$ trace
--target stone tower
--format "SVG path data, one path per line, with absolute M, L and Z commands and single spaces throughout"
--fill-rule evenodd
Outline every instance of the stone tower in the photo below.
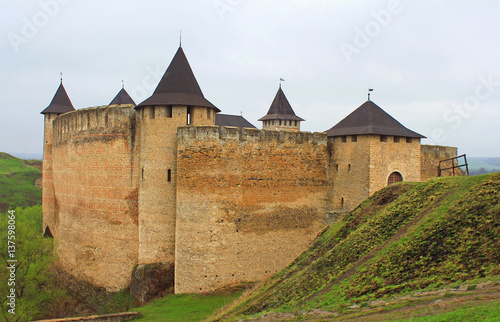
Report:
M 282 89 L 280 84 L 278 91 L 271 105 L 267 114 L 263 117 L 258 120 L 263 122 L 263 129 L 280 130 L 285 130 L 300 131 L 300 122 L 305 120 L 297 116 L 296 116 Z
M 176 190 L 177 178 L 176 140 L 178 127 L 188 125 L 215 125 L 215 113 L 221 111 L 205 99 L 181 46 L 180 46 L 169 66 L 151 97 L 135 107 L 138 114 L 138 131 L 140 139 L 139 158 L 139 193 L 138 197 L 139 211 L 139 245 L 138 264 L 163 263 L 171 273 L 173 282 L 175 255 Z
M 421 151 L 420 139 L 425 137 L 406 128 L 373 102 L 367 101 L 329 130 L 327 132 L 331 155 L 331 170 L 330 176 L 334 184 L 334 204 L 337 209 L 351 210 L 363 200 L 376 191 L 391 183 L 402 181 L 420 181 Z
M 61 83 L 48 107 L 41 112 L 45 117 L 44 128 L 44 143 L 43 166 L 43 177 L 42 181 L 43 193 L 43 198 L 42 202 L 43 206 L 43 225 L 44 235 L 50 237 L 56 234 L 55 227 L 57 218 L 55 214 L 56 210 L 56 206 L 53 181 L 52 151 L 53 139 L 53 126 L 52 122 L 58 115 L 73 111 L 75 110 L 64 87 L 61 78 Z

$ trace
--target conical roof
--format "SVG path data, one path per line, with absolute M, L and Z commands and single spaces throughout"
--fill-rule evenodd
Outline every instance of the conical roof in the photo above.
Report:
M 49 106 L 42 111 L 41 114 L 62 114 L 73 111 L 75 110 L 63 85 L 61 80 L 61 83 Z
M 109 105 L 112 105 L 131 104 L 135 106 L 137 105 L 135 103 L 123 86 L 122 88 L 115 97 L 110 103 Z
M 419 138 L 424 138 L 426 137 L 406 128 L 381 108 L 371 101 L 366 101 L 366 102 L 326 132 L 328 136 L 360 135 L 365 134 L 384 135 Z
M 154 94 L 136 107 L 158 105 L 183 105 L 205 107 L 212 108 L 219 112 L 221 111 L 205 98 L 200 88 L 182 48 L 180 46 L 162 78 L 154 92 Z
M 257 121 L 272 120 L 290 120 L 305 121 L 305 120 L 295 115 L 295 114 L 283 91 L 282 92 L 281 85 L 280 86 L 277 93 L 274 99 L 266 116 L 262 117 Z

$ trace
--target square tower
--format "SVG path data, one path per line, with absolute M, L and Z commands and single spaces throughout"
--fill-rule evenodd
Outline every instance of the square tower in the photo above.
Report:
M 350 211 L 366 198 L 389 184 L 401 181 L 420 181 L 421 175 L 421 147 L 420 140 L 425 137 L 405 127 L 374 103 L 368 100 L 327 132 L 330 150 L 330 176 L 334 184 L 334 207 L 340 211 Z

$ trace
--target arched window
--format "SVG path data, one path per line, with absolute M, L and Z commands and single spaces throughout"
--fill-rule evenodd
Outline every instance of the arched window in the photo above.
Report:
M 168 169 L 167 174 L 167 181 L 170 182 L 171 182 L 171 180 L 172 170 L 170 169 Z
M 403 180 L 403 179 L 402 175 L 398 172 L 395 172 L 391 173 L 388 179 L 388 185 L 399 182 L 402 182 Z

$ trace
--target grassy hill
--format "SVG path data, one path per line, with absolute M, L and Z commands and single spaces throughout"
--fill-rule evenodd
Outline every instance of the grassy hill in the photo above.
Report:
M 36 205 L 41 203 L 42 193 L 41 187 L 38 183 L 41 176 L 41 161 L 37 160 L 32 160 L 28 161 L 16 158 L 6 153 L 0 152 L 0 211 L 4 211 L 18 207 L 27 207 Z M 34 184 L 37 182 L 38 187 Z
M 456 293 L 469 291 L 477 287 L 476 293 L 486 285 L 495 286 L 500 280 L 500 173 L 470 177 L 458 177 L 438 178 L 422 183 L 404 183 L 392 185 L 376 193 L 351 212 L 325 230 L 314 242 L 311 248 L 300 256 L 290 265 L 235 303 L 213 319 L 236 320 L 257 317 L 261 320 L 305 320 L 309 313 L 316 318 L 341 319 L 353 314 L 382 311 L 406 305 L 422 296 L 433 299 L 439 294 L 443 296 L 441 300 Z M 484 309 L 500 319 L 498 292 L 497 297 Z

